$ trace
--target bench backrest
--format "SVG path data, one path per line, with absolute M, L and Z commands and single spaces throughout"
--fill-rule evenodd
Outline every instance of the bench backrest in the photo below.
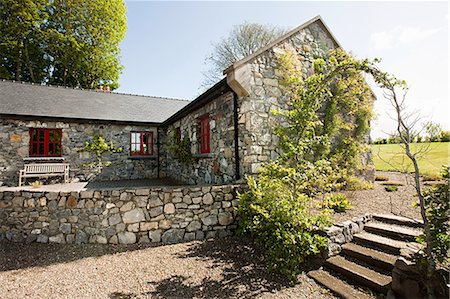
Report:
M 57 163 L 59 164 L 53 163 L 42 163 L 38 164 L 25 164 L 25 172 L 28 173 L 63 173 L 68 170 L 69 166 L 69 164 L 65 164 Z

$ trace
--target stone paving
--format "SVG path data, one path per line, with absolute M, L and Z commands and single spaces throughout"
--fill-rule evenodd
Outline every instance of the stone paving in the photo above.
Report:
M 8 191 L 11 192 L 23 191 L 46 192 L 77 192 L 89 190 L 105 190 L 128 189 L 169 186 L 179 186 L 186 185 L 176 180 L 168 179 L 136 179 L 132 180 L 101 181 L 93 182 L 83 182 L 60 184 L 42 185 L 38 187 L 29 186 L 13 187 L 0 187 L 0 192 Z

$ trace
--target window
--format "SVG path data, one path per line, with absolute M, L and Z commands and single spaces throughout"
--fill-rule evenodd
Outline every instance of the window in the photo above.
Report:
M 133 156 L 144 156 L 153 155 L 154 153 L 153 149 L 154 145 L 153 136 L 153 132 L 131 132 L 130 139 L 130 155 Z
M 53 129 L 35 128 L 31 128 L 30 131 L 30 146 L 29 155 L 36 157 L 57 157 L 62 155 L 62 147 L 61 143 L 62 135 L 62 129 Z
M 200 118 L 200 152 L 201 154 L 205 154 L 210 153 L 210 133 L 209 116 L 207 115 Z

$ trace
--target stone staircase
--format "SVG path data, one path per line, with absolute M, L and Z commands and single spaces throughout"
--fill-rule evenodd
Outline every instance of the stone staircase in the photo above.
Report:
M 421 232 L 422 223 L 406 218 L 393 215 L 387 215 L 375 214 L 372 221 L 365 224 L 363 231 L 353 236 L 353 241 L 342 245 L 342 249 L 339 255 L 333 256 L 328 258 L 321 269 L 308 272 L 309 276 L 335 293 L 343 298 L 354 299 L 374 298 L 373 293 L 378 293 L 387 294 L 390 288 L 392 280 L 391 273 L 394 267 L 396 261 L 403 251 L 409 248 L 418 248 L 418 244 L 414 240 Z

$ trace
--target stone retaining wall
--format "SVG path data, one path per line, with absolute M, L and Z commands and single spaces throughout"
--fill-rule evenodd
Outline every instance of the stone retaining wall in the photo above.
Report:
M 343 223 L 337 223 L 330 227 L 326 230 L 326 234 L 328 238 L 328 245 L 327 256 L 333 256 L 339 254 L 341 251 L 341 246 L 346 243 L 353 241 L 353 235 L 363 231 L 365 223 L 366 223 L 373 219 L 371 214 L 367 214 L 360 217 L 353 218 L 352 220 L 341 222 Z
M 88 191 L 66 193 L 62 192 L 0 192 L 0 241 L 54 243 L 100 243 L 123 244 L 159 242 L 172 243 L 231 235 L 236 227 L 234 213 L 234 208 L 237 204 L 236 193 L 237 185 L 224 185 L 222 186 L 194 187 L 168 187 L 147 189 Z

